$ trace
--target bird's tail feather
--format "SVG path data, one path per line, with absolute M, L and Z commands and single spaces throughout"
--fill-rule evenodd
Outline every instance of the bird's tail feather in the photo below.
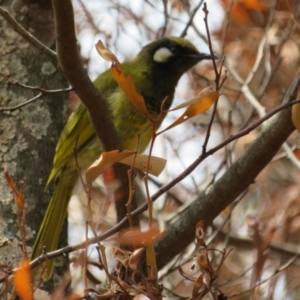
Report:
M 48 252 L 56 250 L 58 246 L 59 238 L 61 234 L 62 227 L 67 214 L 68 204 L 73 192 L 76 181 L 76 172 L 71 177 L 69 173 L 67 177 L 68 178 L 64 177 L 63 171 L 55 188 L 55 191 L 50 201 L 47 209 L 42 223 L 39 230 L 33 249 L 32 255 L 32 259 L 38 257 L 42 252 L 44 245 L 46 248 L 46 252 Z M 53 273 L 54 267 L 54 259 L 49 259 L 46 266 L 46 272 L 44 273 L 43 280 L 46 281 L 51 278 Z M 34 271 L 34 278 L 40 278 L 42 270 L 45 270 L 45 265 L 37 267 Z

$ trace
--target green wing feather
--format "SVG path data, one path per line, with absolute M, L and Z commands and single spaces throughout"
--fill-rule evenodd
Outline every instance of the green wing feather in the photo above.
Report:
M 76 170 L 73 170 L 72 177 L 69 171 L 67 184 L 65 180 L 59 180 L 55 189 L 55 191 L 47 208 L 46 212 L 33 248 L 32 255 L 32 259 L 38 257 L 42 252 L 44 246 L 47 252 L 51 251 L 56 250 L 59 240 L 62 227 L 67 214 L 68 204 L 73 192 L 74 185 L 71 181 L 76 182 L 77 177 Z M 49 280 L 52 276 L 54 268 L 55 259 L 50 259 L 45 264 L 37 266 L 34 270 L 33 274 L 36 279 L 40 279 L 43 273 L 43 280 L 45 281 Z M 47 272 L 44 272 L 46 266 Z M 62 176 L 64 176 L 62 171 Z
M 82 102 L 80 102 L 77 108 L 71 116 L 61 134 L 58 142 L 56 147 L 56 151 L 53 163 L 53 168 L 50 174 L 47 182 L 47 186 L 59 175 L 61 171 L 70 161 L 74 159 L 74 153 L 75 143 L 78 136 L 77 145 L 77 149 L 79 153 L 83 147 L 94 139 L 96 138 L 95 133 L 90 121 L 88 112 L 86 108 Z M 105 100 L 110 93 L 119 88 L 113 77 L 110 70 L 107 70 L 96 79 L 94 83 L 100 91 L 103 91 L 103 96 Z M 99 148 L 99 153 L 101 150 Z M 85 165 L 89 163 L 85 163 Z

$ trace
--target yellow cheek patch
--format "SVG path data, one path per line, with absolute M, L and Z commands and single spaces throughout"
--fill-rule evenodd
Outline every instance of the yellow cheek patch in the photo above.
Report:
M 164 62 L 168 61 L 168 60 L 172 55 L 173 57 L 173 53 L 168 49 L 169 48 L 163 47 L 159 49 L 155 52 L 155 53 L 153 57 L 153 60 L 156 62 L 164 63 Z

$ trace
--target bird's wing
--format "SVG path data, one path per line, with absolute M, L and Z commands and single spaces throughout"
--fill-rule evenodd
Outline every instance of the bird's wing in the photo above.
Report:
M 49 176 L 47 185 L 57 176 L 60 171 L 68 161 L 74 157 L 74 151 L 75 145 L 79 152 L 83 145 L 93 138 L 95 134 L 94 130 L 90 122 L 89 116 L 86 108 L 81 101 L 77 108 L 67 123 L 65 127 L 60 136 L 58 143 L 56 147 L 56 152 L 53 164 L 53 168 Z M 76 145 L 76 139 L 78 140 Z
M 77 108 L 67 123 L 60 136 L 58 143 L 56 147 L 56 151 L 53 163 L 53 168 L 50 174 L 48 179 L 47 186 L 60 172 L 66 164 L 74 158 L 74 150 L 77 137 L 78 138 L 76 147 L 79 153 L 83 147 L 97 137 L 96 136 L 90 121 L 88 112 L 86 108 L 82 102 L 80 102 Z M 111 70 L 107 70 L 107 71 L 101 74 L 94 82 L 96 86 L 102 93 L 103 98 L 107 99 L 110 93 L 119 87 L 118 86 L 112 75 Z

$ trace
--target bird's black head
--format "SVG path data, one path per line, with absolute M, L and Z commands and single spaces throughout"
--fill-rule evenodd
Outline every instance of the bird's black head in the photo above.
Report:
M 200 53 L 194 45 L 190 42 L 185 39 L 181 38 L 173 37 L 163 38 L 149 44 L 143 48 L 140 54 L 146 54 L 152 60 L 152 64 L 154 69 L 162 69 L 170 72 L 169 76 L 175 76 L 177 81 L 183 74 L 200 61 L 206 59 L 211 59 L 211 55 L 209 54 Z
M 145 46 L 131 63 L 130 68 L 134 65 L 136 69 L 129 71 L 134 75 L 135 83 L 139 91 L 143 96 L 149 109 L 156 112 L 160 111 L 162 101 L 166 98 L 164 109 L 168 109 L 172 102 L 176 86 L 181 76 L 201 60 L 207 59 L 211 59 L 211 55 L 209 54 L 200 53 L 192 43 L 182 38 L 171 37 L 157 40 Z

